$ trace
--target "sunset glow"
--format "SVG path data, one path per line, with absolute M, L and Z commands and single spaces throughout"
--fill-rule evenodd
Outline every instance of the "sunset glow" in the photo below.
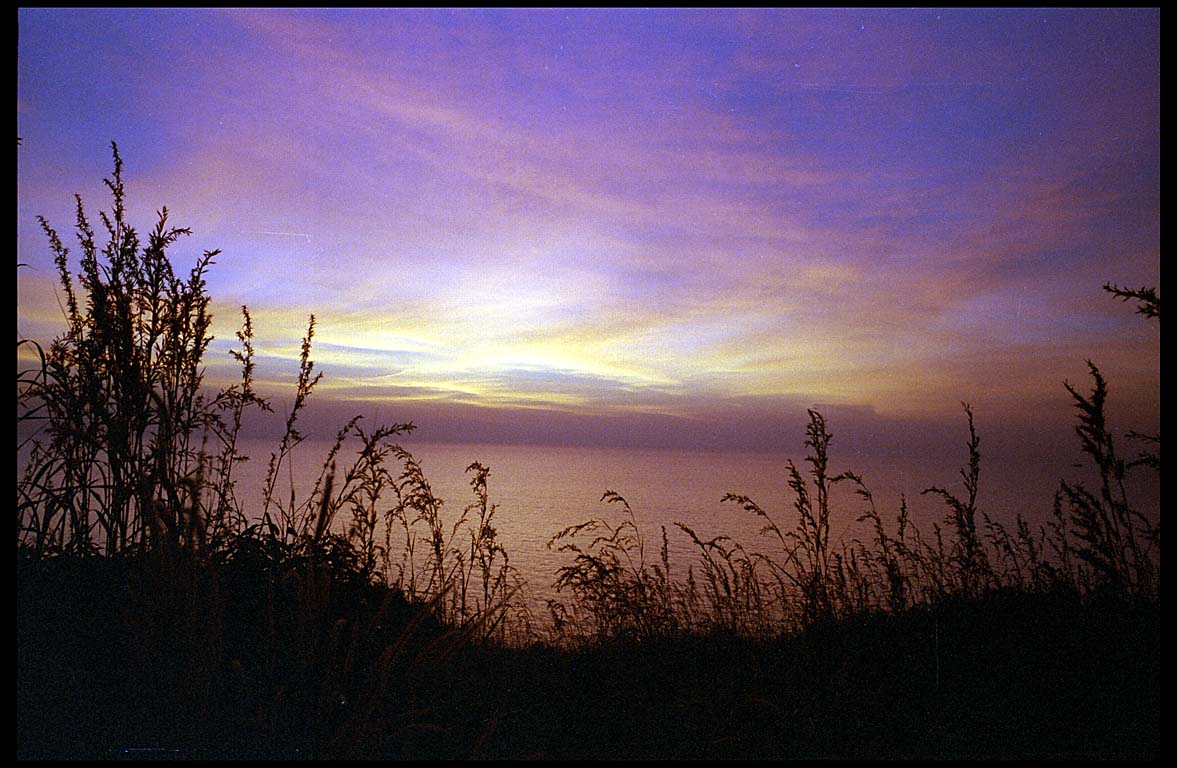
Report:
M 429 416 L 465 418 L 469 407 L 613 416 L 657 415 L 705 426 L 739 412 L 751 421 L 775 409 L 830 404 L 894 419 L 960 420 L 960 400 L 971 401 L 982 423 L 1065 422 L 1072 417 L 1062 380 L 1085 381 L 1087 358 L 1101 365 L 1127 425 L 1150 430 L 1159 416 L 1159 330 L 1100 289 L 1104 283 L 1159 286 L 1159 10 L 257 10 L 20 10 L 18 17 L 18 262 L 17 335 L 47 341 L 62 329 L 52 257 L 34 216 L 43 214 L 71 246 L 76 192 L 94 220 L 109 207 L 110 141 L 121 149 L 133 223 L 144 233 L 165 204 L 172 224 L 194 230 L 174 251 L 183 270 L 204 250 L 222 250 L 209 275 L 217 338 L 206 357 L 208 384 L 225 385 L 239 375 L 229 356 L 244 304 L 252 311 L 262 389 L 287 397 L 309 314 L 317 317 L 314 353 L 324 399 L 378 405 L 392 419 L 402 404 L 428 434 Z

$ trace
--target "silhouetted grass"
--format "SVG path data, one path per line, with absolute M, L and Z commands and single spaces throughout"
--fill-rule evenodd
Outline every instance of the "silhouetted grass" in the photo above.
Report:
M 1101 592 L 1123 599 L 1159 600 L 1160 526 L 1132 504 L 1125 487 L 1130 469 L 1159 469 L 1159 454 L 1149 454 L 1130 464 L 1117 458 L 1103 415 L 1106 387 L 1095 365 L 1090 366 L 1096 388 L 1086 397 L 1067 384 L 1080 412 L 1079 438 L 1101 481 L 1098 493 L 1078 483 L 1061 482 L 1052 521 L 1035 529 L 1019 514 L 1011 530 L 978 507 L 981 470 L 980 442 L 970 405 L 964 404 L 968 424 L 967 465 L 960 470 L 964 494 L 933 485 L 922 493 L 939 496 L 948 508 L 943 525 L 933 524 L 929 539 L 910 521 L 905 500 L 901 500 L 894 533 L 889 533 L 865 480 L 853 471 L 829 474 L 831 436 L 820 413 L 811 410 L 807 438 L 810 484 L 790 460 L 787 482 L 795 497 L 793 527 L 786 526 L 747 495 L 727 494 L 724 498 L 762 520 L 763 549 L 722 536 L 705 541 L 685 524 L 676 523 L 699 552 L 684 584 L 664 583 L 671 563 L 645 567 L 643 540 L 627 502 L 612 490 L 604 499 L 623 503 L 627 517 L 616 529 L 602 519 L 564 529 L 552 541 L 595 535 L 586 545 L 565 542 L 560 549 L 576 553 L 573 563 L 561 569 L 555 587 L 572 591 L 574 603 L 551 605 L 559 629 L 574 638 L 604 640 L 624 633 L 639 638 L 662 632 L 673 635 L 687 629 L 760 636 L 792 632 L 865 613 L 901 611 L 990 595 L 1002 590 L 1042 593 L 1064 588 L 1088 597 Z M 829 540 L 830 490 L 846 482 L 867 505 L 857 521 L 870 523 L 873 539 L 834 546 Z M 658 622 L 628 620 L 657 610 Z M 582 618 L 584 625 L 570 628 L 570 616 Z
M 189 230 L 168 227 L 166 208 L 144 247 L 125 219 L 122 161 L 114 148 L 113 214 L 101 214 L 108 242 L 100 249 L 78 199 L 76 226 L 82 253 L 77 285 L 59 235 L 41 219 L 57 264 L 67 330 L 46 349 L 28 339 L 39 365 L 18 372 L 18 428 L 33 427 L 27 469 L 17 482 L 18 758 L 457 758 L 1158 757 L 1160 526 L 1128 498 L 1128 473 L 1159 470 L 1159 436 L 1128 435 L 1146 446 L 1133 460 L 1121 459 L 1104 415 L 1107 385 L 1093 363 L 1090 395 L 1066 384 L 1078 413 L 1077 436 L 1098 477 L 1097 488 L 1062 481 L 1049 524 L 1035 528 L 1020 517 L 1008 528 L 983 510 L 981 441 L 968 403 L 963 490 L 928 487 L 948 508 L 943 523 L 921 533 L 902 499 L 891 528 L 859 473 L 831 470 L 833 436 L 820 412 L 809 411 L 803 470 L 786 463 L 792 509 L 772 512 L 742 493 L 723 497 L 762 522 L 757 542 L 703 537 L 682 522 L 670 529 L 691 543 L 694 561 L 672 564 L 667 527 L 651 552 L 628 501 L 612 490 L 601 498 L 621 519 L 604 516 L 558 531 L 548 544 L 571 558 L 555 575 L 547 625 L 528 613 L 523 583 L 497 533 L 487 466 L 469 465 L 472 502 L 448 516 L 415 457 L 398 441 L 413 431 L 411 422 L 366 428 L 358 415 L 341 428 L 307 497 L 297 498 L 289 454 L 302 441 L 298 420 L 320 378 L 311 356 L 315 319 L 310 317 L 284 433 L 268 463 L 260 512 L 242 508 L 233 470 L 244 461 L 236 442 L 248 411 L 274 409 L 253 387 L 253 325 L 245 306 L 235 357 L 242 379 L 214 394 L 204 389 L 202 362 L 211 321 L 203 278 L 217 252 L 206 252 L 185 280 L 174 275 L 166 250 Z M 829 523 L 839 488 L 848 490 L 869 540 L 832 542 Z M 1156 291 L 1106 290 L 1141 302 L 1139 312 L 1160 322 Z

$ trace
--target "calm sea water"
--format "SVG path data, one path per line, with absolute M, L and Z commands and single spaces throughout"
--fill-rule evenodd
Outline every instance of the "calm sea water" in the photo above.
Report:
M 566 527 L 600 517 L 615 525 L 624 519 L 622 506 L 601 501 L 606 490 L 626 497 L 645 542 L 646 563 L 658 563 L 663 526 L 667 531 L 672 577 L 684 580 L 688 566 L 698 562 L 698 549 L 674 523 L 689 525 L 704 540 L 725 534 L 751 551 L 778 554 L 776 541 L 759 533 L 764 522 L 723 497 L 728 492 L 750 496 L 786 531 L 796 526 L 795 497 L 786 482 L 787 460 L 792 459 L 808 479 L 809 466 L 801 450 L 789 453 L 755 453 L 613 448 L 421 443 L 408 439 L 401 443 L 418 459 L 447 520 L 452 521 L 475 499 L 466 468 L 475 460 L 490 468 L 488 495 L 497 508 L 494 523 L 499 539 L 528 586 L 525 597 L 541 617 L 559 568 L 571 562 L 571 556 L 547 545 L 554 535 Z M 933 484 L 964 496 L 960 471 L 968 456 L 963 441 L 958 450 L 911 456 L 876 451 L 845 456 L 831 447 L 829 474 L 851 470 L 862 476 L 874 495 L 876 507 L 893 534 L 901 497 L 906 497 L 912 522 L 928 537 L 934 523 L 943 523 L 947 509 L 939 498 L 920 494 Z M 1052 455 L 1033 449 L 1014 456 L 983 452 L 978 508 L 1008 527 L 1019 514 L 1035 526 L 1048 520 L 1060 479 L 1076 480 L 1075 452 Z M 330 441 L 310 439 L 297 446 L 277 485 L 279 497 L 288 498 L 292 481 L 298 502 L 308 498 L 330 448 Z M 269 457 L 277 440 L 245 440 L 238 448 L 251 457 L 236 473 L 239 500 L 250 517 L 260 518 L 263 485 Z M 830 533 L 835 544 L 871 539 L 866 525 L 856 522 L 866 504 L 846 482 L 832 490 Z M 1143 485 L 1133 486 L 1130 498 L 1142 510 L 1159 518 L 1160 484 L 1152 474 Z M 337 461 L 341 472 L 356 454 L 346 446 Z M 334 522 L 339 531 L 346 529 L 350 516 L 343 509 Z M 26 457 L 18 454 L 18 475 Z
M 623 519 L 622 506 L 601 501 L 605 491 L 612 490 L 628 499 L 645 542 L 647 563 L 658 562 L 662 526 L 666 526 L 673 574 L 685 578 L 687 566 L 697 560 L 696 546 L 673 523 L 685 523 L 705 539 L 726 534 L 753 551 L 775 552 L 772 541 L 758 533 L 764 523 L 732 502 L 720 503 L 728 491 L 754 498 L 787 531 L 796 523 L 795 498 L 786 483 L 787 460 L 791 458 L 804 473 L 810 469 L 802 453 L 724 453 L 699 451 L 500 445 L 414 443 L 411 439 L 402 444 L 419 460 L 435 495 L 444 501 L 443 511 L 452 521 L 474 498 L 466 468 L 476 460 L 489 468 L 489 500 L 498 506 L 494 521 L 500 540 L 528 584 L 530 600 L 536 605 L 553 596 L 552 585 L 558 568 L 570 562 L 570 555 L 548 547 L 549 540 L 563 528 L 599 517 L 615 523 Z M 959 469 L 966 458 L 963 454 L 910 462 L 901 457 L 875 457 L 842 462 L 831 455 L 831 474 L 849 469 L 863 476 L 892 532 L 902 493 L 906 496 L 912 520 L 929 536 L 933 522 L 942 522 L 947 511 L 942 501 L 919 493 L 930 485 L 944 486 L 959 496 L 964 495 Z M 1047 519 L 1061 470 L 1056 463 L 988 461 L 984 463 L 979 504 L 994 519 L 1010 525 L 1019 513 L 1034 523 Z M 290 473 L 283 472 L 279 487 L 285 499 L 293 476 L 297 499 L 307 498 L 329 449 L 329 442 L 306 441 L 296 448 Z M 831 536 L 835 542 L 870 537 L 864 525 L 855 522 L 866 504 L 847 484 L 836 486 L 831 495 Z M 238 470 L 240 498 L 247 509 L 260 509 L 262 481 L 273 441 L 250 441 L 243 447 L 254 459 Z M 341 512 L 335 527 L 346 527 L 347 512 Z

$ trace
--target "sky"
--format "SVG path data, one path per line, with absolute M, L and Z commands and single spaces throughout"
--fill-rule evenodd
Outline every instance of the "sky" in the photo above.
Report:
M 1103 283 L 1159 287 L 1159 9 L 1132 10 L 681 10 L 659 9 L 71 10 L 18 10 L 18 263 L 17 336 L 48 341 L 64 328 L 51 252 L 35 218 L 43 214 L 70 245 L 76 192 L 92 217 L 110 208 L 111 140 L 119 144 L 132 223 L 145 234 L 165 204 L 172 224 L 193 229 L 170 253 L 182 273 L 206 250 L 222 250 L 208 276 L 216 338 L 206 354 L 206 384 L 225 387 L 240 376 L 228 353 L 247 304 L 256 334 L 259 386 L 281 410 L 293 397 L 300 342 L 312 312 L 316 319 L 313 359 L 324 377 L 314 395 L 324 424 L 346 412 L 417 424 L 423 439 L 742 448 L 799 447 L 807 408 L 820 408 L 834 428 L 885 442 L 901 428 L 963 444 L 967 436 L 961 401 L 971 402 L 981 433 L 1014 448 L 1034 435 L 1066 435 L 1074 412 L 1063 381 L 1088 389 L 1087 359 L 1109 379 L 1111 412 L 1123 429 L 1159 429 L 1159 325 L 1103 291 Z

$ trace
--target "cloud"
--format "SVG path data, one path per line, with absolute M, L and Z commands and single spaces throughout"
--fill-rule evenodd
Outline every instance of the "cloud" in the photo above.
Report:
M 104 203 L 105 143 L 69 107 L 103 103 L 121 130 L 133 218 L 149 227 L 155 205 L 168 203 L 175 222 L 197 232 L 176 249 L 182 263 L 210 246 L 224 249 L 209 277 L 218 338 L 208 380 L 229 383 L 237 375 L 228 356 L 244 303 L 254 314 L 261 378 L 276 388 L 294 372 L 309 313 L 317 315 L 316 348 L 325 394 L 342 399 L 421 401 L 686 418 L 704 403 L 744 397 L 798 398 L 893 415 L 947 414 L 973 395 L 1025 413 L 1056 383 L 1049 369 L 1116 345 L 1136 319 L 1099 294 L 1103 281 L 1159 285 L 1159 31 L 1148 13 L 1067 11 L 687 10 L 227 10 L 65 14 L 22 11 L 20 124 L 18 253 L 22 261 L 51 267 L 31 213 L 47 213 L 58 226 L 73 221 L 72 191 Z M 62 76 L 43 46 L 58 21 L 67 37 L 89 36 L 84 65 L 104 75 L 101 86 Z M 22 275 L 21 332 L 47 334 L 54 306 L 45 286 Z M 1139 400 L 1147 388 L 1147 364 L 1130 386 Z M 1133 337 L 1125 348 L 1147 353 L 1150 341 Z

